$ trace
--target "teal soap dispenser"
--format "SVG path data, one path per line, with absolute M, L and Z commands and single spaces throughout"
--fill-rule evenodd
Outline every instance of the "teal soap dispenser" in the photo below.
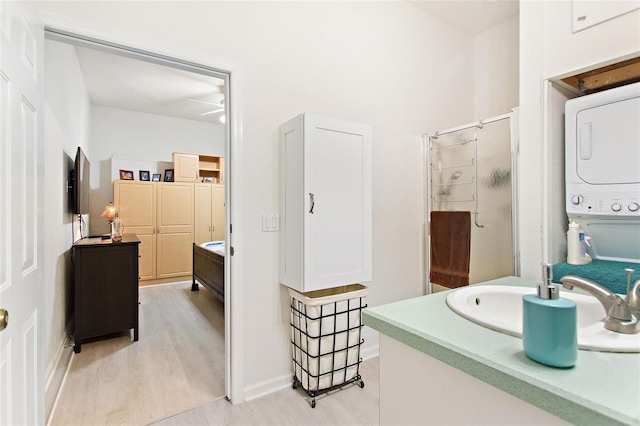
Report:
M 522 337 L 525 354 L 533 360 L 548 366 L 566 368 L 575 366 L 577 358 L 577 322 L 576 305 L 573 301 L 559 297 L 559 286 L 552 284 L 552 264 L 543 264 L 543 282 L 537 285 L 537 295 L 529 294 L 523 296 L 523 332 Z

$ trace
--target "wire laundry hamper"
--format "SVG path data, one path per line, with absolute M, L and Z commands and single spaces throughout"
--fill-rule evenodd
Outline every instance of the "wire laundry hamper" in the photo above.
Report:
M 359 382 L 361 388 L 365 386 L 359 373 L 359 368 L 362 361 L 360 357 L 360 347 L 363 342 L 361 335 L 361 312 L 366 306 L 364 299 L 368 293 L 368 288 L 358 283 L 339 287 L 302 293 L 289 289 L 291 301 L 291 337 L 294 373 L 293 386 L 294 390 L 299 384 L 311 398 L 312 409 L 316 404 L 315 397 L 353 382 Z

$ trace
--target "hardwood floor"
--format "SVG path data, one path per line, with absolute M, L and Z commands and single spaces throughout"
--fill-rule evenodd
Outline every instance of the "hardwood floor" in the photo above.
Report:
M 178 283 L 140 288 L 140 340 L 134 343 L 127 333 L 82 344 L 82 353 L 74 354 L 61 391 L 49 421 L 50 425 L 96 425 L 123 424 L 142 425 L 224 397 L 224 306 L 216 297 L 203 288 L 198 292 L 190 292 L 191 283 Z
M 366 387 L 361 389 L 358 385 L 348 385 L 342 389 L 316 398 L 317 406 L 311 409 L 307 395 L 300 387 L 295 390 L 288 388 L 240 405 L 232 405 L 225 398 L 153 423 L 154 426 L 220 425 L 230 426 L 235 425 L 373 425 L 379 425 L 379 361 L 377 357 L 362 362 L 360 372 Z
M 378 357 L 362 362 L 360 372 L 366 387 L 361 389 L 358 385 L 347 385 L 342 389 L 316 397 L 316 408 L 311 408 L 308 395 L 299 387 L 295 390 L 290 387 L 244 404 L 234 405 L 224 398 L 224 305 L 203 287 L 199 292 L 190 292 L 190 282 L 142 287 L 140 291 L 140 340 L 134 343 L 128 334 L 82 343 L 82 353 L 74 355 L 61 391 L 49 420 L 48 425 L 111 425 L 115 424 L 144 425 L 379 425 L 379 366 Z

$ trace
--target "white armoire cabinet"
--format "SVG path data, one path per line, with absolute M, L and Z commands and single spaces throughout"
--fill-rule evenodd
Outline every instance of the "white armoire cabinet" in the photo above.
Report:
M 308 114 L 301 114 L 280 126 L 280 283 L 299 291 L 304 292 L 370 281 L 372 274 L 372 239 L 371 126 Z

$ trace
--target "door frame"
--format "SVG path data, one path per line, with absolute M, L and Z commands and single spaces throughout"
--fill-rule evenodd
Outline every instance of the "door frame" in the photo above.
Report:
M 242 326 L 243 308 L 243 254 L 241 249 L 242 233 L 242 226 L 231 227 L 233 223 L 239 224 L 242 207 L 242 110 L 242 65 L 237 62 L 185 50 L 172 49 L 153 41 L 120 34 L 115 34 L 87 26 L 86 24 L 65 20 L 59 16 L 42 13 L 41 17 L 46 33 L 53 33 L 118 49 L 135 56 L 143 56 L 159 61 L 164 61 L 188 67 L 200 68 L 225 75 L 225 97 L 228 107 L 226 126 L 225 148 L 228 158 L 225 162 L 226 174 L 225 208 L 226 230 L 225 235 L 226 245 L 234 255 L 227 255 L 225 263 L 225 322 L 225 394 L 232 404 L 244 403 L 243 350 L 242 342 L 244 338 Z

